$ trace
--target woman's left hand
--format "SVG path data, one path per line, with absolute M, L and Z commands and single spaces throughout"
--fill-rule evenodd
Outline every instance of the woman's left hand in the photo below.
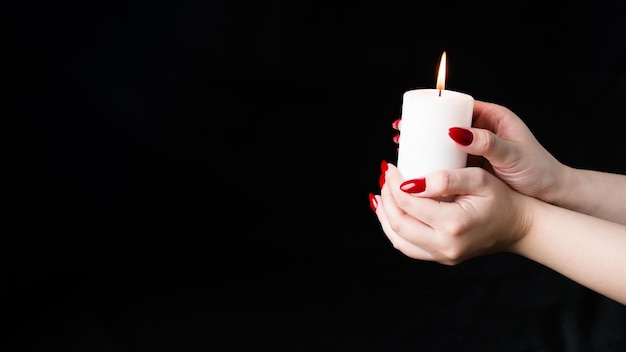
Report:
M 532 221 L 531 211 L 525 196 L 513 190 L 500 180 L 482 168 L 474 167 L 433 172 L 420 179 L 404 181 L 395 165 L 383 163 L 383 173 L 381 177 L 381 194 L 369 197 L 384 232 L 395 248 L 411 258 L 437 262 L 448 265 L 455 265 L 473 257 L 490 253 L 506 251 L 525 235 Z

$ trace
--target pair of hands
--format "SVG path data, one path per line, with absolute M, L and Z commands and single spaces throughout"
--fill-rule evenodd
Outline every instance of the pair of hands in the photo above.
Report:
M 394 165 L 382 162 L 381 195 L 370 195 L 371 204 L 381 224 L 383 230 L 395 248 L 411 258 L 433 261 L 449 265 L 454 265 L 476 256 L 501 251 L 515 251 L 515 246 L 532 225 L 533 209 L 531 198 L 557 203 L 560 196 L 558 187 L 562 166 L 536 139 L 520 118 L 508 109 L 499 105 L 475 100 L 471 132 L 474 136 L 469 145 L 458 144 L 459 148 L 468 153 L 468 168 L 438 171 L 427 175 L 422 180 L 404 180 Z M 407 183 L 420 185 L 417 193 L 408 193 Z M 438 201 L 443 197 L 452 197 L 451 201 Z M 401 122 L 394 127 L 401 131 Z

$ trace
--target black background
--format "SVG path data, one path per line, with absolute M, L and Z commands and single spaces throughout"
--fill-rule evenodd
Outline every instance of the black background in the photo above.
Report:
M 524 258 L 503 253 L 474 259 L 453 267 L 408 259 L 391 247 L 368 204 L 368 192 L 377 193 L 380 160 L 396 161 L 391 122 L 399 117 L 402 92 L 409 89 L 434 86 L 441 51 L 448 52 L 447 88 L 507 106 L 522 117 L 543 144 L 560 160 L 573 166 L 625 173 L 626 67 L 623 5 L 598 2 L 548 6 L 545 2 L 395 1 L 175 1 L 4 2 L 0 11 L 2 96 L 0 136 L 5 173 L 3 236 L 3 314 L 10 326 L 7 349 L 19 351 L 226 351 L 256 348 L 296 351 L 625 351 L 626 308 Z

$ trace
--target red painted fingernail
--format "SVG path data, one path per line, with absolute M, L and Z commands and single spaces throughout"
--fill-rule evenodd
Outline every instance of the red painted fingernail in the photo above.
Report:
M 375 197 L 372 193 L 369 193 L 369 203 L 371 208 L 375 213 L 377 208 L 378 207 L 378 203 Z
M 399 126 L 401 119 L 402 118 L 400 118 L 396 119 L 396 120 L 392 122 L 392 128 L 398 130 L 400 129 Z
M 393 142 L 397 144 L 399 143 L 400 135 L 401 134 L 396 134 L 393 138 Z
M 382 190 L 382 188 L 385 182 L 385 173 L 388 169 L 388 163 L 385 161 L 387 160 L 382 160 L 380 165 L 381 171 L 381 173 L 379 179 L 379 185 Z
M 453 127 L 449 129 L 449 136 L 456 142 L 464 146 L 467 146 L 471 144 L 473 140 L 473 134 L 470 130 L 462 128 L 457 127 Z
M 426 185 L 425 178 L 417 178 L 419 179 L 414 179 L 403 182 L 400 186 L 401 190 L 407 193 L 420 193 L 424 191 L 426 187 Z
M 381 170 L 383 173 L 387 171 L 388 169 L 388 162 L 387 164 L 386 160 L 382 160 L 381 163 L 380 168 L 381 166 Z

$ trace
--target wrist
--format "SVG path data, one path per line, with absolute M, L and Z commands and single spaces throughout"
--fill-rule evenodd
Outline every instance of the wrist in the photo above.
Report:
M 534 253 L 538 248 L 536 246 L 540 244 L 542 235 L 543 227 L 542 221 L 545 221 L 546 213 L 550 213 L 552 209 L 558 208 L 537 198 L 527 196 L 523 196 L 523 206 L 520 213 L 522 214 L 519 219 L 519 223 L 517 228 L 516 239 L 511 245 L 510 252 L 535 260 Z
M 576 203 L 580 201 L 580 191 L 582 186 L 580 181 L 581 175 L 580 170 L 575 168 L 564 165 L 562 164 L 557 183 L 554 186 L 557 191 L 555 192 L 557 196 L 552 204 L 556 205 L 563 208 L 573 210 L 579 207 Z
M 543 203 L 539 200 L 530 196 L 520 195 L 521 201 L 517 202 L 522 205 L 516 210 L 518 217 L 516 223 L 512 228 L 513 230 L 512 236 L 513 236 L 510 246 L 509 251 L 516 254 L 525 256 L 526 247 L 527 247 L 528 238 L 532 233 L 535 225 L 536 209 Z
M 564 208 L 571 209 L 571 199 L 576 199 L 573 196 L 573 190 L 577 190 L 576 186 L 577 170 L 564 164 L 559 164 L 555 176 L 546 188 L 546 198 L 539 198 L 547 203 L 549 203 Z

